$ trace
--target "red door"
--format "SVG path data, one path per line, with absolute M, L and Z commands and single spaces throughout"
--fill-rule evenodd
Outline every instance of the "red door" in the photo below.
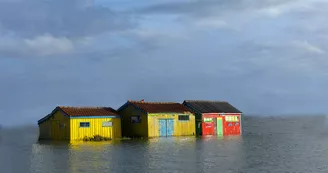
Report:
M 213 118 L 204 118 L 203 122 L 202 123 L 202 133 L 203 131 L 202 135 L 215 135 L 215 130 L 214 126 L 215 127 L 214 123 Z
M 236 115 L 227 115 L 225 116 L 224 125 L 224 134 L 227 135 L 240 135 L 240 116 Z

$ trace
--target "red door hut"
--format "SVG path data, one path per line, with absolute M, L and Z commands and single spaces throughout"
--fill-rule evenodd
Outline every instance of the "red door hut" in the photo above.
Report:
M 205 136 L 206 135 L 220 135 L 224 136 L 231 135 L 239 135 L 242 133 L 241 118 L 242 112 L 227 102 L 223 101 L 216 101 L 190 100 L 186 100 L 182 103 L 191 110 L 195 115 L 196 121 L 195 126 L 196 124 L 196 134 Z

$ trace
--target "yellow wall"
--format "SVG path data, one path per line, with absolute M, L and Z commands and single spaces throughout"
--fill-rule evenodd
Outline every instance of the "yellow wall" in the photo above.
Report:
M 124 137 L 148 137 L 148 124 L 147 115 L 134 107 L 131 105 L 129 105 L 124 108 L 125 109 L 120 110 L 120 115 L 122 115 L 122 133 Z M 130 116 L 136 116 L 139 115 L 141 116 L 141 123 L 132 123 L 130 118 L 132 117 Z
M 40 134 L 39 138 L 42 139 L 65 140 L 71 139 L 70 138 L 70 128 L 69 117 L 65 116 L 61 111 L 57 111 L 50 118 L 39 125 Z
M 189 112 L 184 112 L 186 113 L 165 113 L 149 114 L 148 119 L 149 138 L 150 137 L 156 137 L 160 136 L 159 133 L 159 124 L 158 120 L 161 119 L 174 119 L 174 131 L 173 136 L 184 136 L 195 135 L 195 115 Z M 179 121 L 178 119 L 178 115 L 186 115 L 188 114 L 189 116 L 189 121 Z
M 93 137 L 96 135 L 100 135 L 100 136 L 109 138 L 113 139 L 117 138 L 121 138 L 121 122 L 120 118 L 71 118 L 70 124 L 71 126 L 71 140 L 83 140 L 84 137 Z M 112 127 L 102 127 L 102 123 L 105 121 L 112 121 L 113 125 Z M 80 127 L 80 122 L 90 122 L 90 127 Z

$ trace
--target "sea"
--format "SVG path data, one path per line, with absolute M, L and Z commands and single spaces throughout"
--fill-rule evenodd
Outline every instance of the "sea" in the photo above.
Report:
M 328 172 L 328 118 L 324 116 L 287 116 L 283 117 L 253 116 L 244 116 L 243 121 L 243 134 L 239 136 L 220 137 L 216 136 L 196 137 L 169 137 L 146 139 L 122 140 L 116 140 L 105 142 L 75 142 L 71 143 L 65 142 L 38 141 L 38 126 L 29 126 L 9 128 L 1 128 L 0 133 L 0 173 L 99 173 L 105 172 L 124 173 L 159 173 L 163 172 L 182 173 L 269 173 L 311 173 Z

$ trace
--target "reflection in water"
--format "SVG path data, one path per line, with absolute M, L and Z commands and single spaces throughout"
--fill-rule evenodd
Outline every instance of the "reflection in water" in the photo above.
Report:
M 181 137 L 167 138 L 163 138 L 155 138 L 148 141 L 148 147 L 147 145 L 148 150 L 145 151 L 147 155 L 144 161 L 147 163 L 147 167 L 144 169 L 150 172 L 160 172 L 165 170 L 168 171 L 191 171 L 189 164 L 195 161 L 195 158 L 191 151 L 195 151 L 196 146 L 195 141 L 196 143 L 196 137 Z
M 195 152 L 200 154 L 196 156 L 197 170 L 196 172 L 214 172 L 212 171 L 221 172 L 222 170 L 226 170 L 223 172 L 230 172 L 228 171 L 236 172 L 240 170 L 240 164 L 241 158 L 240 154 L 241 150 L 241 146 L 243 141 L 241 136 L 222 137 L 214 136 L 208 136 L 206 137 L 200 137 L 196 143 L 197 145 L 197 152 Z
M 269 170 L 276 172 L 328 172 L 328 138 L 323 119 L 323 117 L 317 116 L 309 117 L 273 118 L 259 118 L 248 120 L 257 126 L 248 126 L 246 133 L 244 133 L 243 138 L 245 139 L 241 150 L 244 157 L 242 160 L 243 170 L 247 170 L 249 172 L 266 172 Z
M 33 144 L 32 147 L 32 151 L 30 159 L 30 172 L 45 172 L 49 170 L 54 170 L 55 168 L 54 162 L 52 161 L 54 157 L 53 155 L 53 151 L 51 146 L 46 147 L 38 144 Z M 42 154 L 44 153 L 48 153 L 46 155 Z
M 129 172 L 157 172 L 208 172 L 212 170 L 239 170 L 239 166 L 241 161 L 240 151 L 242 143 L 242 137 L 238 136 L 232 137 L 227 137 L 209 136 L 207 137 L 188 137 L 154 138 L 147 140 L 132 140 L 97 142 L 84 142 L 76 141 L 68 143 L 66 142 L 56 142 L 46 141 L 37 143 L 32 146 L 31 166 L 31 172 L 46 172 L 50 170 L 54 170 L 64 172 Z
M 49 170 L 55 170 L 59 172 L 67 172 L 68 164 L 66 161 L 68 158 L 68 153 L 62 151 L 67 151 L 68 147 L 68 142 L 56 141 L 40 141 L 35 144 L 32 145 L 32 150 L 30 158 L 30 172 L 38 172 L 42 173 L 45 172 L 49 172 Z
M 69 166 L 69 170 L 72 172 L 108 172 L 110 168 L 110 165 L 113 165 L 112 161 L 115 156 L 113 155 L 113 151 L 116 145 L 120 143 L 120 141 L 116 141 L 96 142 L 83 142 L 75 141 L 70 143 L 69 150 L 69 160 L 68 158 Z

